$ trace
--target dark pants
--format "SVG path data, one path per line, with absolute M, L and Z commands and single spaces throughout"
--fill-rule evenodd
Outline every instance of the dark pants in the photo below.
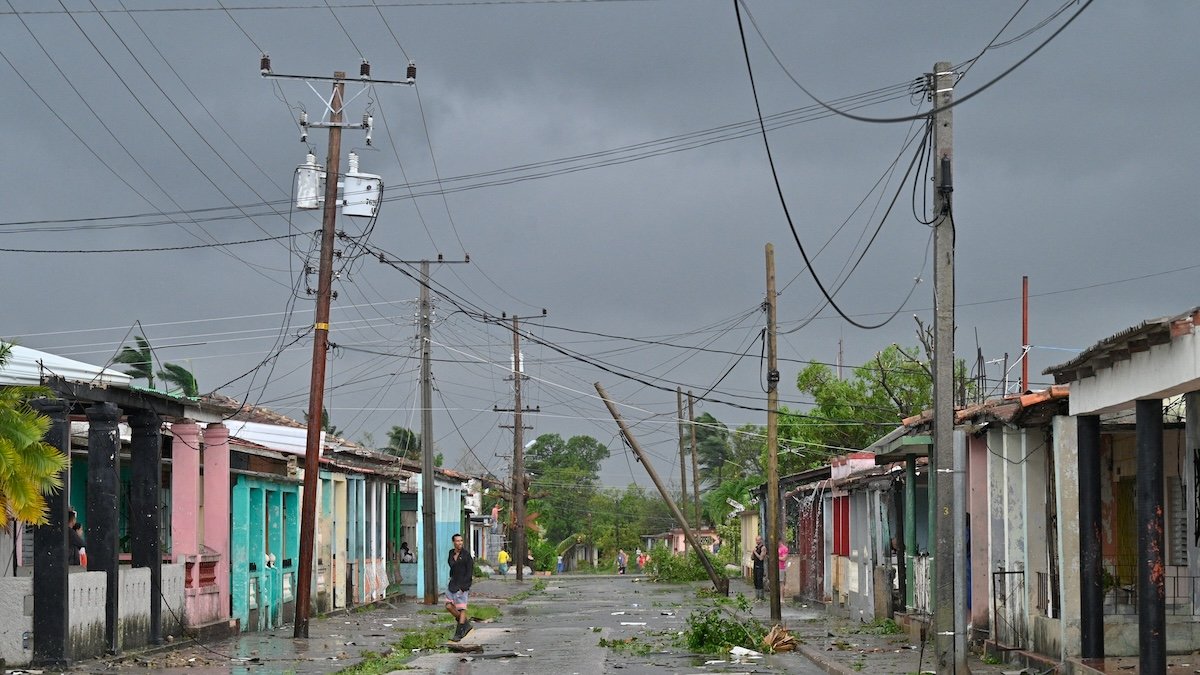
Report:
M 762 591 L 764 587 L 765 570 L 764 565 L 760 563 L 756 563 L 753 567 L 753 580 L 755 591 Z

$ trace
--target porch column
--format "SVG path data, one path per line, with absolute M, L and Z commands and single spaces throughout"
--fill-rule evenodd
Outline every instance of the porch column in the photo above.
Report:
M 70 667 L 68 644 L 69 620 L 69 550 L 66 523 L 69 508 L 70 470 L 69 466 L 60 475 L 64 487 L 56 493 L 45 496 L 48 512 L 48 524 L 34 528 L 33 609 L 33 665 L 61 669 Z M 70 458 L 70 442 L 68 408 L 64 401 L 52 399 L 37 399 L 29 403 L 37 412 L 50 418 L 50 425 L 43 438 L 44 442 L 58 449 Z
M 228 430 L 222 423 L 207 424 L 203 432 L 204 450 L 203 460 L 204 468 L 204 515 L 204 544 L 219 554 L 216 570 L 216 579 L 219 591 L 219 605 L 222 617 L 228 617 L 230 612 L 230 485 Z
M 160 540 L 161 520 L 161 478 L 162 466 L 161 419 L 157 413 L 147 410 L 139 410 L 127 417 L 132 431 L 131 459 L 132 465 L 129 510 L 129 528 L 133 567 L 150 567 L 150 615 L 149 638 L 151 644 L 161 644 L 161 576 L 162 556 Z
M 119 501 L 120 473 L 118 421 L 122 411 L 114 404 L 109 402 L 95 403 L 85 410 L 89 423 L 88 446 L 88 478 L 86 544 L 89 571 L 102 571 L 106 573 L 105 642 L 109 653 L 118 653 L 120 644 L 118 603 L 120 594 L 119 558 Z
M 1136 511 L 1138 527 L 1138 588 L 1137 599 L 1139 622 L 1139 673 L 1166 673 L 1165 565 L 1164 552 L 1164 511 L 1162 400 L 1158 399 L 1141 399 L 1136 402 L 1136 444 L 1137 448 L 1136 469 Z
M 1186 451 L 1182 472 L 1184 476 L 1185 494 L 1192 496 L 1191 503 L 1184 507 L 1187 513 L 1188 565 L 1188 575 L 1194 578 L 1200 577 L 1200 537 L 1195 536 L 1200 530 L 1197 520 L 1200 516 L 1195 505 L 1200 502 L 1195 497 L 1200 486 L 1200 476 L 1196 476 L 1200 468 L 1200 392 L 1190 392 L 1184 395 L 1186 422 Z M 1200 584 L 1193 582 L 1191 591 L 1193 607 L 1200 606 Z
M 916 455 L 906 455 L 905 463 L 904 552 L 904 562 L 905 566 L 903 582 L 906 611 L 911 612 L 914 607 L 914 561 L 916 550 Z
M 1096 415 L 1082 415 L 1077 417 L 1079 542 L 1080 546 L 1079 568 L 1081 593 L 1080 602 L 1081 655 L 1083 659 L 1104 658 L 1104 629 L 1103 606 L 1101 486 L 1100 437 L 1100 417 Z
M 200 449 L 198 428 L 193 420 L 182 419 L 173 423 L 171 429 L 173 437 L 172 450 L 172 493 L 171 554 L 175 563 L 185 563 L 199 552 L 199 475 Z M 182 617 L 186 622 L 190 617 Z

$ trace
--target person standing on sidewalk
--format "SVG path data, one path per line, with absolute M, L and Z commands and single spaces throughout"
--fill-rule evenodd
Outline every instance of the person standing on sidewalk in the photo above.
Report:
M 755 591 L 756 600 L 764 600 L 764 594 L 765 562 L 766 549 L 761 536 L 757 536 L 755 542 L 755 547 L 751 554 L 753 570 L 753 580 Z
M 468 597 L 473 577 L 474 565 L 470 553 L 465 549 L 462 535 L 457 533 L 452 536 L 453 549 L 449 552 L 448 561 L 450 571 L 445 604 L 447 610 L 456 620 L 456 631 L 450 641 L 458 642 L 472 630 L 468 616 Z
M 626 574 L 627 562 L 628 558 L 623 549 L 619 549 L 618 553 L 616 557 L 616 562 L 618 570 L 618 574 L 622 575 Z
M 509 568 L 510 556 L 505 548 L 502 547 L 498 555 L 498 565 L 501 576 L 506 576 Z

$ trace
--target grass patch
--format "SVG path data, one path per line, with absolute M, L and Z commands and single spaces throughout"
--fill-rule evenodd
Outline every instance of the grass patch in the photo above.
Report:
M 903 627 L 898 624 L 894 619 L 887 618 L 877 619 L 871 623 L 864 625 L 854 632 L 882 635 L 896 635 L 904 632 Z
M 547 582 L 543 579 L 537 579 L 530 588 L 515 594 L 509 598 L 509 603 L 518 603 L 536 594 L 543 593 L 547 586 Z
M 652 651 L 653 647 L 649 642 L 641 641 L 635 636 L 631 638 L 607 640 L 601 637 L 598 643 L 599 647 L 606 647 L 616 652 L 642 656 L 649 654 Z
M 395 652 L 384 654 L 368 651 L 362 653 L 362 661 L 355 665 L 336 671 L 336 673 L 343 675 L 382 675 L 397 670 L 406 670 L 410 668 L 405 663 L 409 655 Z
M 405 652 L 410 652 L 415 649 L 426 650 L 444 649 L 446 643 L 453 634 L 453 630 L 446 626 L 435 626 L 405 631 L 399 641 L 394 643 L 394 647 Z
M 502 613 L 498 607 L 490 605 L 469 605 L 468 610 L 471 621 L 489 621 L 500 617 Z M 448 612 L 441 610 L 433 620 L 436 623 L 446 623 L 451 622 L 455 619 Z

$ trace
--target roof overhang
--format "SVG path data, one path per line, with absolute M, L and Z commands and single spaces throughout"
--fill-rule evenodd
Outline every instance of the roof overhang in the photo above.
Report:
M 1053 375 L 1057 383 L 1071 383 L 1070 415 L 1099 414 L 1131 408 L 1136 400 L 1167 398 L 1200 389 L 1200 336 L 1196 336 L 1195 327 L 1200 321 L 1200 307 L 1180 315 L 1145 321 L 1099 342 L 1065 363 L 1047 368 L 1043 373 Z

